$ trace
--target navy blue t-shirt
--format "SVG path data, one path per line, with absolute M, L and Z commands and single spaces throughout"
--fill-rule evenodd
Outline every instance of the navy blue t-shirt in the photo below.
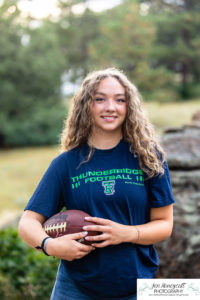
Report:
M 92 216 L 109 219 L 116 222 L 127 225 L 137 225 L 144 224 L 150 221 L 150 208 L 162 207 L 174 203 L 168 167 L 165 161 L 164 166 L 165 172 L 163 176 L 155 176 L 152 178 L 144 181 L 145 175 L 139 166 L 138 160 L 137 156 L 130 153 L 128 144 L 122 139 L 116 147 L 106 150 L 95 149 L 91 159 L 85 163 L 81 163 L 88 158 L 89 148 L 87 144 L 75 148 L 56 157 L 52 162 L 47 170 L 25 209 L 34 211 L 47 217 L 48 218 L 59 211 L 64 205 L 69 209 L 77 209 L 85 211 Z M 102 298 L 110 298 L 125 297 L 135 293 L 136 289 L 136 278 L 153 278 L 158 266 L 158 255 L 153 245 L 140 245 L 132 243 L 122 243 L 118 245 L 112 245 L 102 248 L 97 248 L 89 254 L 81 259 L 69 262 L 62 260 L 61 262 L 67 269 L 71 277 L 84 292 L 93 297 L 98 296 Z

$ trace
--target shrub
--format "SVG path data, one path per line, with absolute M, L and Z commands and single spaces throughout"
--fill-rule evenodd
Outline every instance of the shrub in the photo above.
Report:
M 27 246 L 19 237 L 16 229 L 10 228 L 0 230 L 0 300 L 19 300 L 23 299 L 28 300 L 33 299 L 42 300 L 46 300 L 50 298 L 51 291 L 55 280 L 59 260 L 52 257 L 48 257 L 41 253 Z

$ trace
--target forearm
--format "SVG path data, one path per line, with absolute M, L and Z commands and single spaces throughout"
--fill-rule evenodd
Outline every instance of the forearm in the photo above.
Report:
M 122 243 L 131 243 L 145 245 L 150 245 L 166 239 L 171 235 L 173 225 L 173 221 L 172 206 L 167 206 L 169 207 L 151 209 L 150 217 L 151 215 L 150 222 L 140 225 L 126 225 L 122 224 L 106 219 L 95 217 L 87 217 L 87 221 L 90 221 L 97 224 L 93 225 L 84 226 L 82 230 L 102 232 L 102 234 L 95 236 L 91 236 L 85 237 L 85 239 L 91 241 L 95 247 L 100 248 L 110 245 L 114 245 Z
M 30 247 L 35 248 L 36 246 L 40 246 L 44 238 L 48 236 L 43 229 L 42 226 L 41 222 L 39 220 L 30 218 L 22 218 L 19 223 L 18 230 L 19 235 Z
M 166 239 L 171 235 L 172 229 L 172 223 L 166 220 L 154 220 L 142 225 L 132 226 L 128 226 L 126 232 L 125 238 L 126 242 L 129 242 L 137 244 L 146 245 L 151 245 Z

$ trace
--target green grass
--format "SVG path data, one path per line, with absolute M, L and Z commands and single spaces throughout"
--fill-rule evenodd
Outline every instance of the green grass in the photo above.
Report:
M 191 119 L 193 114 L 198 110 L 200 110 L 200 98 L 199 100 L 183 102 L 164 103 L 152 102 L 145 102 L 145 109 L 150 120 L 153 124 L 157 133 L 162 134 L 164 130 L 168 127 L 180 127 L 185 124 L 191 124 Z
M 22 148 L 21 149 L 7 150 L 1 150 L 0 153 L 0 179 L 1 177 L 0 186 L 0 211 L 3 212 L 13 209 L 17 211 L 22 210 L 32 194 L 36 187 L 43 174 L 53 158 L 59 154 L 59 149 L 58 145 L 53 147 Z
M 10 150 L 1 150 L 0 153 L 0 198 L 0 215 L 11 210 L 18 211 L 22 211 L 25 205 L 31 196 L 39 182 L 43 174 L 49 165 L 52 159 L 59 154 L 59 146 L 49 147 L 26 148 Z M 154 125 L 157 132 L 160 136 L 164 128 L 171 126 L 179 127 L 185 124 L 190 124 L 192 115 L 195 111 L 200 110 L 200 101 L 187 101 L 189 102 L 169 103 L 162 104 L 150 102 L 151 103 L 145 103 L 145 107 L 151 121 Z

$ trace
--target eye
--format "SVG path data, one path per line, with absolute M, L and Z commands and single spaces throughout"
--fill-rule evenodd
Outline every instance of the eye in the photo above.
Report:
M 127 101 L 123 98 L 116 99 L 116 101 L 120 103 L 125 103 Z
M 102 98 L 95 98 L 95 101 L 100 102 L 104 101 L 104 99 Z

